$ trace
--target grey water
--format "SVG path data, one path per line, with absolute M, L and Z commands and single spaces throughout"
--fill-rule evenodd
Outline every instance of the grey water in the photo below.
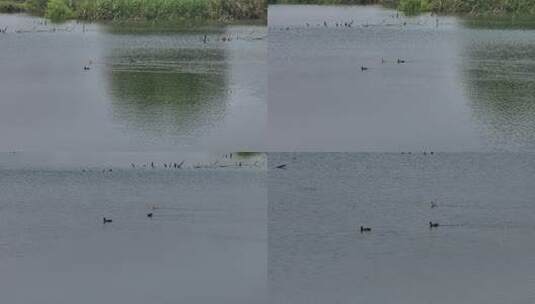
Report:
M 531 154 L 499 153 L 437 153 L 431 154 L 361 153 L 270 153 L 268 157 L 268 280 L 271 303 L 497 303 L 529 303 L 535 301 L 535 260 L 533 256 L 535 235 L 535 156 Z M 370 232 L 360 233 L 360 225 L 372 228 Z M 428 221 L 437 222 L 441 225 L 430 230 Z M 281 164 L 287 164 L 286 169 L 276 169 Z
M 258 24 L 204 25 L 138 23 L 120 24 L 88 24 L 73 22 L 53 24 L 39 17 L 0 14 L 0 26 L 7 27 L 7 33 L 0 35 L 0 108 L 0 151 L 102 151 L 211 151 L 262 150 L 264 140 L 266 108 L 266 27 Z
M 271 5 L 269 9 L 268 76 L 269 81 L 268 134 L 269 147 L 274 151 L 308 151 L 387 152 L 432 150 L 464 152 L 469 151 L 535 151 L 535 101 L 533 93 L 535 77 L 535 29 L 533 20 L 516 18 L 470 18 L 424 15 L 408 17 L 381 6 L 349 6 Z
M 87 161 L 83 167 L 60 154 L 55 157 L 15 156 L 3 153 L 0 158 L 0 292 L 4 303 L 215 303 L 266 303 L 266 269 L 267 251 L 265 170 L 253 168 L 184 169 L 178 170 L 165 169 L 160 165 L 155 169 L 133 168 L 121 163 L 113 163 L 114 158 L 104 166 L 98 166 L 94 160 Z M 112 218 L 112 223 L 103 224 L 102 217 Z M 154 213 L 152 218 L 147 218 L 147 213 Z

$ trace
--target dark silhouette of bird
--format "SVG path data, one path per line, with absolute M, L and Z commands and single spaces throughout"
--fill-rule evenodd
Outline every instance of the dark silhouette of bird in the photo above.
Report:
M 153 217 L 153 213 L 148 213 L 147 216 L 148 218 L 152 218 Z
M 110 223 L 112 223 L 112 219 L 111 219 L 104 217 L 103 218 L 103 224 Z
M 287 164 L 283 164 L 275 167 L 278 169 L 286 169 Z
M 361 233 L 366 232 L 370 232 L 371 230 L 371 228 L 369 227 L 360 226 L 360 231 Z
M 86 65 L 82 68 L 86 71 L 89 71 L 91 69 L 90 66 Z
M 364 66 L 361 66 L 361 71 L 366 71 L 370 68 Z
M 429 223 L 429 227 L 432 228 L 434 228 L 439 227 L 439 223 L 434 223 L 430 221 Z
M 407 61 L 398 58 L 397 61 L 398 64 L 401 64 L 406 62 Z
M 438 205 L 433 201 L 430 202 L 431 208 L 436 208 Z

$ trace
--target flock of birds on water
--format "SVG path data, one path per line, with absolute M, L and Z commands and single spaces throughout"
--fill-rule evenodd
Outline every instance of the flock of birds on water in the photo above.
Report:
M 319 23 L 315 23 L 305 22 L 304 25 L 305 28 L 338 28 L 340 29 L 358 27 L 366 28 L 376 26 L 399 26 L 403 27 L 408 25 L 407 21 L 394 22 L 392 23 L 387 20 L 395 20 L 403 18 L 397 13 L 396 13 L 376 24 L 371 24 L 366 21 L 366 22 L 356 26 L 354 18 L 349 21 L 345 20 L 335 21 L 324 21 Z M 434 25 L 437 29 L 440 24 L 440 20 L 438 16 L 431 14 L 432 17 L 434 17 Z M 280 31 L 290 31 L 292 28 L 292 26 L 286 26 L 282 27 L 278 27 Z M 415 23 L 411 23 L 411 25 L 422 25 L 426 24 L 419 21 Z M 302 28 L 302 26 L 297 26 L 297 28 Z
M 231 153 L 225 155 L 223 160 L 216 160 L 212 162 L 207 164 L 203 164 L 199 163 L 191 165 L 189 168 L 196 169 L 229 168 L 248 168 L 261 167 L 261 162 L 258 160 L 251 162 L 242 161 L 238 160 L 232 161 L 233 157 Z M 185 162 L 184 160 L 180 162 L 166 162 L 159 164 L 152 161 L 148 163 L 139 164 L 131 163 L 130 164 L 131 169 L 139 168 L 147 168 L 154 169 L 158 168 L 171 169 L 183 169 Z M 104 173 L 109 172 L 113 172 L 113 168 L 108 168 L 100 170 Z M 89 172 L 89 169 L 82 169 L 82 172 Z

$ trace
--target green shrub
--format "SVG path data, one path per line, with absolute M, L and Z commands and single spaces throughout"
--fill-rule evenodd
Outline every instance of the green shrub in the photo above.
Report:
M 73 17 L 74 15 L 72 10 L 69 6 L 67 2 L 67 0 L 49 0 L 48 3 L 46 11 L 46 17 L 54 21 L 62 21 Z
M 406 14 L 410 15 L 419 14 L 419 13 L 429 11 L 431 6 L 428 0 L 401 0 L 399 3 L 398 9 Z
M 23 2 L 11 0 L 5 0 L 7 1 L 0 0 L 0 12 L 7 13 L 15 13 L 22 12 L 27 10 L 27 5 Z

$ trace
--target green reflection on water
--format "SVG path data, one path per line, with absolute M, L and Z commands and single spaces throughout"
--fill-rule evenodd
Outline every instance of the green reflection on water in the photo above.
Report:
M 463 25 L 469 28 L 486 29 L 535 29 L 535 18 L 532 16 L 516 16 L 512 15 L 510 16 L 489 16 L 471 17 L 467 17 L 463 18 Z
M 132 127 L 155 134 L 169 134 L 181 136 L 187 136 L 199 133 L 212 127 L 224 117 L 227 106 L 227 89 L 225 53 L 222 48 L 199 48 L 189 49 L 146 47 L 117 47 L 111 53 L 112 64 L 109 73 L 110 90 L 112 97 L 112 110 L 115 119 L 125 124 L 128 128 Z
M 474 117 L 485 127 L 485 131 L 490 135 L 491 142 L 496 146 L 533 145 L 535 141 L 535 39 L 529 37 L 533 35 L 531 31 L 496 31 L 482 32 L 478 30 L 469 34 L 465 48 L 464 61 L 462 68 L 464 75 L 464 80 Z

